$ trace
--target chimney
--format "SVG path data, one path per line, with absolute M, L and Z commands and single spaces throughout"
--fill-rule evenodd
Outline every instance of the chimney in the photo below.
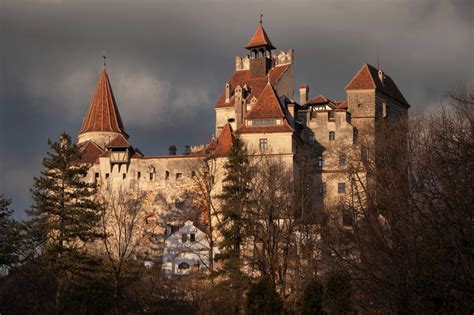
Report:
M 289 103 L 288 106 L 288 110 L 290 114 L 294 119 L 295 117 L 295 104 L 291 103 Z
M 300 105 L 304 105 L 308 100 L 308 98 L 309 88 L 307 84 L 302 84 L 299 89 L 300 95 L 300 101 L 299 99 Z
M 170 157 L 172 155 L 176 155 L 177 149 L 175 145 L 173 145 L 169 147 L 169 153 Z
M 229 103 L 230 101 L 230 94 L 231 90 L 230 92 L 231 87 L 229 83 L 227 83 L 225 87 L 225 103 Z

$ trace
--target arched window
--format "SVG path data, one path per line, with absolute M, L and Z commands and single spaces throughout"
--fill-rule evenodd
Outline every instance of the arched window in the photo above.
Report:
M 324 165 L 324 158 L 321 156 L 319 156 L 318 159 L 318 167 L 322 168 Z
M 335 132 L 334 131 L 330 131 L 329 134 L 329 139 L 330 141 L 334 141 L 335 139 Z
M 183 270 L 189 269 L 190 267 L 190 265 L 188 263 L 184 262 L 183 262 L 178 265 L 178 269 Z
M 165 171 L 165 179 L 168 179 L 170 175 L 169 172 L 170 171 Z

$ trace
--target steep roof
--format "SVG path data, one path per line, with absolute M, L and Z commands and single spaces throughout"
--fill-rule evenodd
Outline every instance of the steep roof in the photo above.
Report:
M 322 95 L 319 95 L 315 97 L 306 102 L 305 105 L 317 105 L 326 104 L 330 103 L 335 105 L 335 103 L 326 97 Z
M 271 42 L 263 27 L 261 23 L 260 23 L 256 31 L 253 36 L 249 42 L 244 48 L 249 49 L 251 49 L 261 47 L 265 47 L 272 50 L 272 49 L 276 49 Z
M 123 135 L 118 135 L 118 136 L 108 143 L 106 145 L 107 148 L 130 148 L 131 146 L 129 142 L 127 140 Z
M 231 88 L 231 96 L 234 90 L 238 85 L 242 87 L 246 84 L 252 93 L 248 96 L 250 100 L 254 95 L 258 99 L 266 85 L 268 80 L 267 76 L 257 77 L 251 77 L 250 70 L 236 70 L 228 82 Z M 289 68 L 290 65 L 283 65 L 272 68 L 269 72 L 270 81 L 273 86 Z M 225 103 L 225 89 L 216 104 L 216 108 L 230 107 L 234 106 L 234 97 L 232 97 L 229 103 Z
M 99 146 L 92 141 L 89 140 L 78 145 L 80 153 L 80 159 L 75 162 L 80 163 L 85 163 L 89 164 L 96 163 L 99 156 L 103 154 L 104 152 Z
M 392 98 L 404 104 L 409 106 L 408 102 L 404 97 L 391 77 L 386 74 L 382 72 L 382 76 L 383 80 L 380 79 L 378 72 L 376 68 L 368 64 L 364 64 L 353 78 L 348 84 L 345 89 L 348 90 L 354 90 L 375 89 Z
M 112 90 L 108 75 L 104 68 L 99 77 L 93 97 L 83 122 L 82 128 L 80 129 L 79 134 L 90 132 L 98 131 L 117 132 L 122 134 L 127 137 L 116 103 Z
M 218 139 L 217 140 L 217 145 L 214 152 L 217 156 L 228 156 L 231 150 L 233 137 L 232 136 L 232 129 L 231 124 L 227 123 L 221 133 Z
M 253 109 L 246 114 L 246 119 L 254 119 L 277 118 L 281 118 L 285 117 L 284 113 L 283 113 L 279 99 L 275 91 L 270 83 L 267 83 L 258 100 Z

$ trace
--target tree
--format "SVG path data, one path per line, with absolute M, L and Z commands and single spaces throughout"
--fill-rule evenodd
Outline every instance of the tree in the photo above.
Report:
M 20 233 L 20 227 L 18 222 L 11 218 L 13 210 L 8 208 L 11 203 L 11 200 L 7 199 L 2 195 L 0 195 L 0 268 L 7 268 L 18 262 L 19 257 L 18 252 L 21 242 Z
M 283 302 L 277 292 L 274 284 L 272 280 L 266 277 L 262 277 L 257 283 L 251 284 L 249 289 L 247 293 L 246 308 L 246 314 L 251 315 L 255 315 L 259 314 L 268 315 L 280 314 L 283 313 Z
M 333 273 L 329 278 L 326 287 L 325 293 L 323 298 L 324 300 L 324 305 L 329 314 L 349 314 L 353 311 L 352 302 L 352 290 L 351 281 L 350 277 L 346 274 L 342 273 Z
M 252 175 L 246 148 L 243 142 L 237 134 L 233 137 L 231 150 L 227 161 L 224 166 L 225 172 L 225 176 L 223 180 L 223 188 L 220 198 L 222 202 L 220 214 L 221 218 L 220 232 L 222 239 L 220 244 L 221 252 L 220 258 L 224 261 L 222 271 L 227 276 L 227 280 L 234 291 L 235 301 L 236 302 L 234 312 L 238 312 L 244 284 L 244 275 L 242 271 L 241 251 L 245 238 L 246 214 L 250 205 L 249 198 Z
M 42 254 L 50 256 L 52 260 L 59 263 L 63 268 L 71 270 L 77 258 L 72 256 L 80 255 L 88 244 L 96 240 L 102 236 L 99 229 L 102 210 L 101 205 L 95 200 L 96 188 L 94 184 L 88 183 L 83 180 L 90 166 L 76 163 L 80 158 L 80 152 L 77 146 L 71 142 L 71 138 L 68 134 L 62 133 L 58 142 L 47 141 L 51 150 L 43 160 L 44 169 L 39 178 L 34 177 L 34 187 L 32 191 L 34 203 L 34 207 L 26 212 L 31 218 L 26 224 L 30 235 L 39 239 L 42 245 Z
M 311 279 L 306 285 L 304 289 L 303 294 L 299 302 L 300 311 L 302 315 L 322 315 L 326 314 L 323 309 L 323 304 L 324 288 L 322 284 L 316 279 Z

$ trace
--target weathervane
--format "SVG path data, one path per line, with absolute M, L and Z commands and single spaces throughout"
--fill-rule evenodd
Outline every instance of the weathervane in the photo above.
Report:
M 103 50 L 103 57 L 102 55 L 103 59 L 103 67 L 105 71 L 106 65 L 106 52 L 107 51 Z
M 262 25 L 263 21 L 263 11 L 264 10 L 260 9 L 260 15 L 259 24 Z

